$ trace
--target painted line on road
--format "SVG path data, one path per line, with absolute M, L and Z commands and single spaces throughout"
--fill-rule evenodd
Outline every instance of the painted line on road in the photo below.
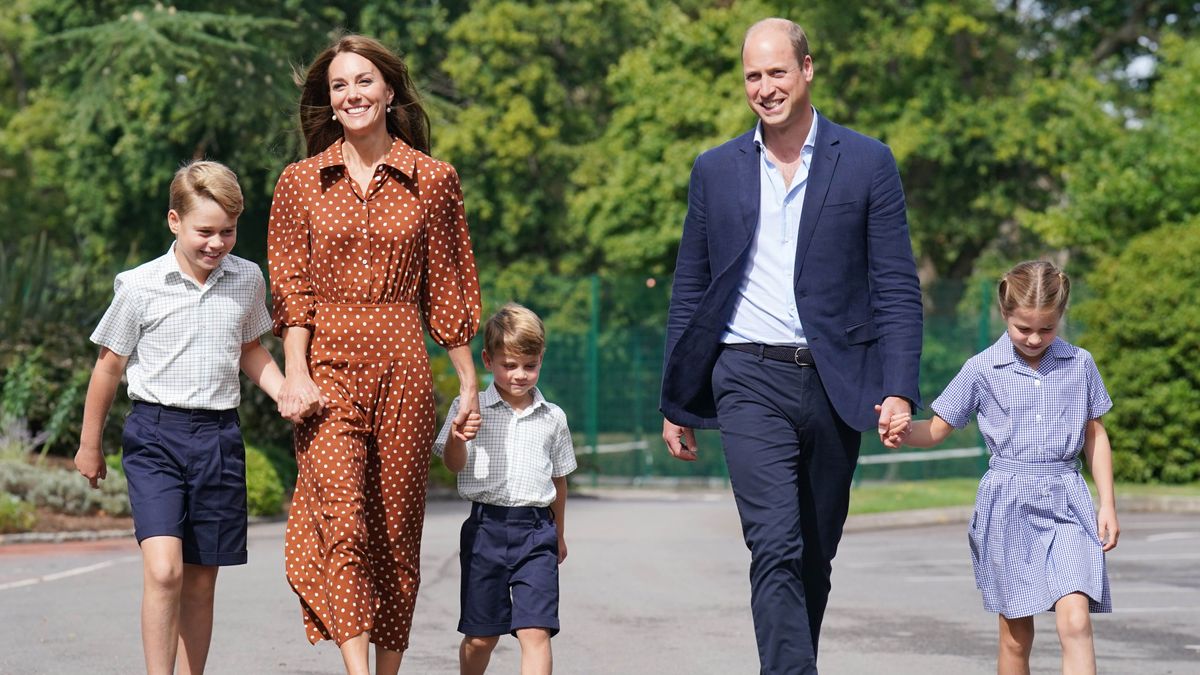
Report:
M 1173 607 L 1151 607 L 1133 608 L 1119 607 L 1116 611 L 1123 613 L 1159 613 L 1166 612 L 1197 613 L 1199 610 L 1195 607 L 1190 607 L 1177 606 Z
M 140 559 L 141 555 L 133 555 L 106 561 L 86 566 L 66 570 L 37 577 L 33 577 L 0 584 L 0 591 L 8 590 L 42 583 L 55 581 L 104 569 L 115 565 Z
M 1146 537 L 1145 541 L 1150 542 L 1179 540 L 1190 539 L 1200 537 L 1200 532 L 1168 532 L 1159 534 L 1151 535 Z

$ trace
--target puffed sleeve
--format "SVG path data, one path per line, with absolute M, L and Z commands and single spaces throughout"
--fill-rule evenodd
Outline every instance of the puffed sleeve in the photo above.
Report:
M 422 277 L 421 304 L 423 319 L 431 337 L 440 345 L 448 349 L 467 344 L 478 330 L 481 312 L 480 292 L 476 267 L 466 220 L 461 185 L 456 171 L 447 163 L 438 168 L 443 172 L 434 176 L 427 197 L 427 258 Z
M 297 164 L 291 164 L 281 174 L 274 191 L 268 227 L 268 261 L 273 306 L 274 334 L 280 335 L 286 326 L 303 326 L 311 328 L 315 305 L 315 299 L 310 274 L 310 234 L 308 217 L 301 195 L 301 176 Z

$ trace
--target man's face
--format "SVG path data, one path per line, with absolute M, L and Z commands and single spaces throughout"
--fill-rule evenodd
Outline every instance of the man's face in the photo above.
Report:
M 803 63 L 798 63 L 795 51 L 785 31 L 774 27 L 766 26 L 752 32 L 747 38 L 743 52 L 743 67 L 746 96 L 751 108 L 767 128 L 779 131 L 788 130 L 806 116 L 811 104 L 810 85 L 813 74 L 811 57 L 806 56 Z

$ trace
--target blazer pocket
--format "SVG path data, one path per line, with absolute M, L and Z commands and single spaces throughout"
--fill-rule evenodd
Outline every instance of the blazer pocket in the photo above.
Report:
M 838 215 L 857 211 L 859 202 L 856 200 L 854 201 L 824 205 L 820 213 L 822 217 Z
M 862 344 L 877 339 L 878 335 L 875 323 L 871 320 L 851 326 L 845 329 L 848 344 Z

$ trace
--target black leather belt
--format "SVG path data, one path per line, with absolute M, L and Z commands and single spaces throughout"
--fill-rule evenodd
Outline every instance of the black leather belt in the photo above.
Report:
M 730 343 L 723 345 L 727 348 L 742 352 L 753 354 L 762 358 L 792 363 L 802 367 L 816 367 L 811 351 L 805 347 L 766 345 L 754 343 Z

